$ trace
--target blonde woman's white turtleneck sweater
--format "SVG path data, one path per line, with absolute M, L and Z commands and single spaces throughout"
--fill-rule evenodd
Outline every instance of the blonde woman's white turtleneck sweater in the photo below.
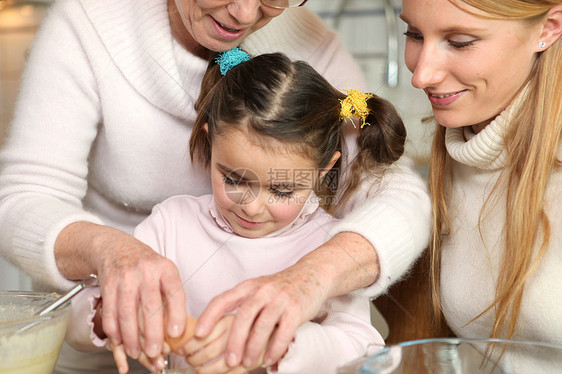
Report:
M 475 135 L 470 128 L 446 129 L 446 147 L 453 160 L 453 187 L 450 202 L 451 232 L 443 242 L 441 272 L 441 294 L 444 314 L 448 323 L 456 335 L 462 337 L 489 337 L 495 317 L 494 310 L 471 322 L 493 302 L 502 254 L 505 243 L 502 231 L 505 223 L 505 194 L 501 193 L 482 217 L 479 231 L 478 221 L 484 204 L 506 163 L 505 146 L 503 138 L 509 126 L 512 111 L 517 105 L 517 101 L 480 132 Z M 551 236 L 548 251 L 538 267 L 526 284 L 519 318 L 514 338 L 562 344 L 562 229 L 562 171 L 559 166 L 552 172 L 546 192 L 545 210 L 550 222 Z M 505 358 L 511 367 L 504 367 L 508 372 L 521 373 L 558 373 L 562 367 L 562 351 L 555 355 L 544 348 L 524 355 L 508 351 Z M 558 155 L 562 158 L 562 148 Z M 499 189 L 505 188 L 503 183 Z

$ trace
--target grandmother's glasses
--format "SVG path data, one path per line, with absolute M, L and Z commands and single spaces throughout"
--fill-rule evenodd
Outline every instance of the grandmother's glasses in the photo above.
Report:
M 309 0 L 261 0 L 262 3 L 267 6 L 274 8 L 282 9 L 296 7 L 302 6 Z

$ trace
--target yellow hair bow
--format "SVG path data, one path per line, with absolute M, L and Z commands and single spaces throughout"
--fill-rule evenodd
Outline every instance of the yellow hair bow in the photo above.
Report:
M 363 93 L 359 91 L 354 89 L 349 90 L 344 90 L 348 95 L 345 99 L 341 100 L 340 99 L 341 105 L 340 119 L 349 119 L 353 117 L 357 118 L 362 120 L 361 129 L 366 125 L 371 125 L 365 121 L 369 113 L 369 109 L 367 105 L 367 100 L 374 96 L 369 93 Z

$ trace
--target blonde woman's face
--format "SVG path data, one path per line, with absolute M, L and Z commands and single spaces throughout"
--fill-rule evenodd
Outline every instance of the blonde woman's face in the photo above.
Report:
M 260 0 L 173 0 L 181 17 L 183 25 L 194 41 L 205 48 L 217 52 L 228 50 L 240 44 L 250 34 L 266 25 L 272 18 L 281 14 L 283 10 L 271 8 L 262 4 Z
M 530 74 L 536 56 L 541 28 L 537 25 L 533 26 L 522 21 L 492 20 L 476 16 L 458 8 L 448 0 L 403 0 L 401 17 L 407 24 L 405 56 L 406 65 L 413 74 L 411 82 L 414 87 L 424 90 L 431 104 L 435 118 L 442 125 L 446 127 L 476 126 L 482 129 L 507 107 Z M 459 1 L 463 8 L 477 14 L 486 14 Z

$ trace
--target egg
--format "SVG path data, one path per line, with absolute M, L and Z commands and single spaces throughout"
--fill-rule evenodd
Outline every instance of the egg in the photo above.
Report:
M 181 336 L 174 338 L 171 337 L 166 334 L 165 339 L 170 348 L 174 353 L 179 354 L 179 349 L 183 346 L 193 337 L 194 333 L 195 326 L 197 321 L 197 319 L 191 316 L 187 315 L 186 318 L 186 325 L 183 333 Z M 167 326 L 167 318 L 165 318 L 165 326 Z

